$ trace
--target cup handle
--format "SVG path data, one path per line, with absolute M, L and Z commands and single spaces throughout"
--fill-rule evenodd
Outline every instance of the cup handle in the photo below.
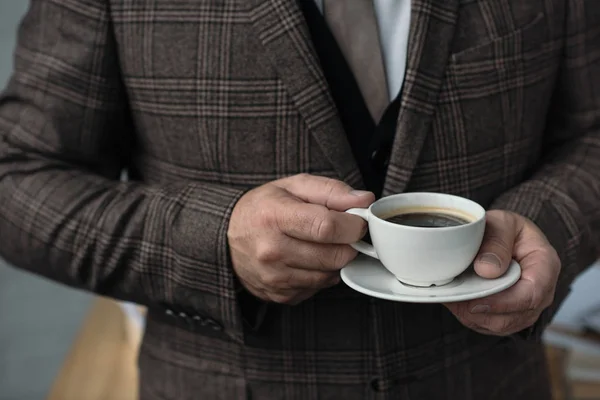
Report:
M 379 259 L 374 247 L 370 244 L 366 243 L 367 242 L 361 240 L 355 243 L 349 245 L 359 252 L 374 258 Z M 346 214 L 347 213 L 358 216 L 368 222 L 369 218 L 369 210 L 362 208 L 353 208 L 346 210 Z

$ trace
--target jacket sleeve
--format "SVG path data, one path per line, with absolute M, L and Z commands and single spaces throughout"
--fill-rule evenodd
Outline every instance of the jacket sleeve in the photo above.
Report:
M 560 256 L 562 268 L 553 305 L 544 311 L 538 322 L 529 333 L 538 338 L 570 291 L 570 286 L 575 277 L 598 258 L 600 240 L 600 8 L 594 0 L 566 1 L 567 12 L 564 41 L 564 52 L 545 137 L 543 162 L 530 179 L 497 199 L 491 208 L 510 210 L 527 217 L 537 224 L 546 235 Z
M 181 310 L 221 329 L 240 330 L 233 273 L 230 264 L 226 233 L 230 214 L 235 203 L 242 194 L 240 190 L 213 184 L 183 182 L 155 185 L 120 181 L 120 175 L 130 159 L 134 134 L 124 88 L 121 81 L 115 43 L 106 4 L 103 0 L 76 1 L 68 0 L 33 0 L 20 26 L 13 74 L 0 101 L 0 255 L 13 265 L 71 286 L 119 299 L 131 301 L 172 314 L 171 310 Z

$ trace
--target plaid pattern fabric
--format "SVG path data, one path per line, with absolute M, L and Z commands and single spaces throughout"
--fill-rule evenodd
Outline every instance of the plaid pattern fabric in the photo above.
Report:
M 537 338 L 568 291 L 571 280 L 597 255 L 600 191 L 600 8 L 594 0 L 547 0 L 527 3 L 520 0 L 413 0 L 409 56 L 397 132 L 384 194 L 416 190 L 449 192 L 474 199 L 486 207 L 508 209 L 529 217 L 541 227 L 561 256 L 563 268 L 555 302 L 538 323 L 532 337 L 493 338 L 468 332 L 442 306 L 393 303 L 364 297 L 339 284 L 296 307 L 269 305 L 264 323 L 251 330 L 245 323 L 235 289 L 226 240 L 227 220 L 236 201 L 248 189 L 277 178 L 303 172 L 339 178 L 358 188 L 363 187 L 299 8 L 293 0 L 34 0 L 21 26 L 15 60 L 15 72 L 0 101 L 0 253 L 17 266 L 73 286 L 147 305 L 151 311 L 140 358 L 143 399 L 483 399 L 548 399 L 543 353 Z M 120 170 L 127 169 L 132 181 L 119 182 Z

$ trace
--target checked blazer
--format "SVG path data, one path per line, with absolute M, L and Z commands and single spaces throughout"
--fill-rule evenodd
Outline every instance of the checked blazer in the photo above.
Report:
M 407 68 L 394 142 L 384 187 L 384 195 L 416 190 L 448 192 L 470 198 L 489 208 L 507 209 L 528 217 L 541 228 L 560 255 L 563 266 L 554 305 L 546 310 L 533 330 L 507 338 L 478 335 L 461 326 L 442 306 L 394 303 L 372 299 L 338 285 L 297 306 L 263 305 L 249 307 L 253 299 L 236 289 L 227 243 L 228 221 L 236 201 L 250 188 L 286 176 L 305 172 L 340 179 L 359 189 L 365 186 L 353 158 L 298 4 L 293 0 L 33 0 L 19 30 L 14 71 L 0 101 L 0 254 L 15 266 L 94 293 L 147 305 L 149 314 L 140 356 L 141 399 L 549 399 L 540 334 L 565 296 L 574 277 L 596 258 L 600 215 L 600 4 L 594 0 L 413 0 Z M 130 179 L 119 179 L 125 169 Z

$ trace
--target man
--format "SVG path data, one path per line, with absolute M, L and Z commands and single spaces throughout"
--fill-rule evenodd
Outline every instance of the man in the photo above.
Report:
M 600 189 L 600 8 L 594 0 L 510 0 L 316 1 L 270 0 L 220 1 L 33 0 L 20 29 L 15 71 L 0 103 L 0 253 L 16 266 L 89 291 L 146 305 L 150 313 L 140 355 L 141 399 L 550 399 L 540 334 L 567 293 L 572 279 L 597 255 Z M 351 207 L 367 207 L 376 197 L 416 190 L 452 193 L 473 199 L 489 209 L 486 236 L 474 268 L 483 277 L 500 277 L 513 257 L 522 265 L 522 279 L 503 293 L 465 303 L 424 305 L 382 301 L 359 294 L 339 282 L 339 270 L 357 254 L 348 246 L 366 234 L 360 218 L 342 212 Z M 129 173 L 128 182 L 118 180 L 123 169 Z

